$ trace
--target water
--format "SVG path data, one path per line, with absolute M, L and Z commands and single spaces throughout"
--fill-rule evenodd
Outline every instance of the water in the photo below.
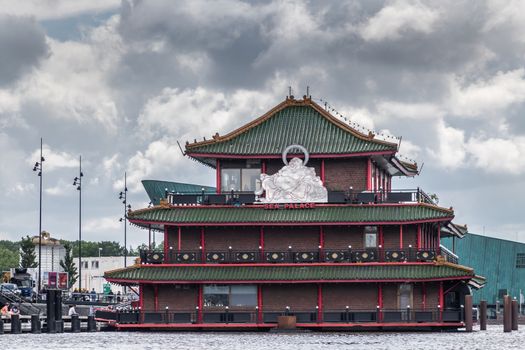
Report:
M 219 349 L 239 350 L 260 349 L 269 349 L 273 350 L 284 349 L 364 349 L 368 350 L 397 349 L 438 350 L 475 349 L 525 349 L 525 329 L 504 334 L 501 326 L 489 326 L 488 331 L 484 332 L 476 331 L 472 333 L 457 332 L 451 333 L 424 332 L 420 333 L 372 333 L 318 332 L 290 334 L 286 333 L 260 333 L 250 332 L 246 333 L 208 332 L 117 332 L 45 334 L 0 335 L 4 349 L 102 349 L 106 350 L 113 349 L 127 350 L 136 349 L 204 349 L 208 350 Z

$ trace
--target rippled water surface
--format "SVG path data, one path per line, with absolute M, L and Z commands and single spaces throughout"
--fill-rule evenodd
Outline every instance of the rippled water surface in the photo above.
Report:
M 69 333 L 59 334 L 44 334 L 0 335 L 3 349 L 117 349 L 125 350 L 132 349 L 207 349 L 240 349 L 244 350 L 253 349 L 353 349 L 416 349 L 420 350 L 471 349 L 525 349 L 525 328 L 511 333 L 503 333 L 502 326 L 490 326 L 487 332 L 476 331 L 472 333 L 457 332 L 451 333 L 348 333 L 341 332 L 281 333 L 226 333 L 208 332 L 204 333 L 186 332 L 108 332 L 73 334 Z

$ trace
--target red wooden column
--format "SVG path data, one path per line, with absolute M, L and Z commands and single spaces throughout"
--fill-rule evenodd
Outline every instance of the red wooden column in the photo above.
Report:
M 444 304 L 444 294 L 443 285 L 443 281 L 440 281 L 439 286 L 439 302 L 440 308 L 439 313 L 440 311 L 439 319 L 441 323 L 442 321 L 443 312 Z
M 383 226 L 381 226 L 383 225 L 379 226 L 379 243 L 384 250 L 384 239 Z
M 320 226 L 319 229 L 319 262 L 324 261 L 323 257 L 324 247 L 324 230 L 323 226 Z
M 201 259 L 202 263 L 205 263 L 206 261 L 206 256 L 205 251 L 206 253 L 205 246 L 205 228 L 203 227 L 201 227 L 201 235 L 200 239 L 201 251 L 201 255 L 202 253 Z
M 179 253 L 181 250 L 181 226 L 178 226 L 178 246 L 177 246 Z
M 426 286 L 425 282 L 422 282 L 422 303 L 423 309 L 426 309 L 426 299 L 427 295 L 426 290 Z
M 325 183 L 325 160 L 323 159 L 322 158 L 321 162 L 320 177 L 323 184 Z
M 219 194 L 221 193 L 221 168 L 220 159 L 216 159 L 216 193 Z
M 418 250 L 421 249 L 422 245 L 421 244 L 421 224 L 418 224 L 417 227 L 417 248 Z
M 366 183 L 367 189 L 369 192 L 372 188 L 371 179 L 371 159 L 369 158 L 367 162 L 367 175 L 366 173 L 367 178 Z
M 166 262 L 168 255 L 169 246 L 168 231 L 168 226 L 165 225 L 164 228 L 164 259 Z
M 323 303 L 322 288 L 322 284 L 320 283 L 318 283 L 317 288 L 317 307 L 318 305 L 317 312 L 317 321 L 318 323 L 322 323 L 323 321 Z
M 143 294 L 144 284 L 140 283 L 139 284 L 139 306 L 140 310 L 143 310 Z
M 399 245 L 400 249 L 403 249 L 403 225 L 400 225 L 399 238 Z
M 198 307 L 197 314 L 197 323 L 202 323 L 203 317 L 202 318 L 203 306 L 203 286 L 204 285 L 200 284 L 198 286 L 198 298 L 197 303 Z
M 264 238 L 264 226 L 261 226 L 260 229 L 259 245 L 260 249 L 259 248 L 260 254 L 259 261 L 262 262 L 264 262 L 265 261 L 264 256 L 264 248 L 265 250 L 264 243 L 265 245 Z
M 159 310 L 158 305 L 158 285 L 154 285 L 154 306 L 156 313 Z
M 267 164 L 266 165 L 266 160 L 262 160 L 261 163 L 261 173 L 262 173 L 266 174 Z
M 380 310 L 384 309 L 383 308 L 383 287 L 382 283 L 378 283 L 378 301 L 377 305 L 378 305 Z M 381 322 L 382 320 L 382 312 L 379 312 L 379 319 L 376 321 Z
M 440 242 L 441 234 L 441 225 L 442 224 L 438 223 L 437 231 L 436 248 L 438 252 L 436 253 L 441 254 Z
M 258 284 L 257 287 L 257 321 L 258 323 L 262 323 L 263 321 L 263 306 L 262 289 L 262 285 Z

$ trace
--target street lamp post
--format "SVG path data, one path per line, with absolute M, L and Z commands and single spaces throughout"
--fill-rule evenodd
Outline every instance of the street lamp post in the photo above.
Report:
M 127 212 L 131 207 L 132 206 L 127 204 L 127 191 L 128 193 L 127 184 L 127 175 L 125 171 L 124 184 L 124 191 L 120 192 L 119 195 L 119 199 L 123 201 L 122 202 L 124 206 L 124 213 L 123 217 L 120 218 L 119 221 L 124 223 L 124 267 L 127 267 Z
M 101 251 L 104 249 L 100 247 L 98 249 L 99 255 L 99 259 L 101 256 Z
M 39 239 L 39 248 L 38 277 L 38 289 L 37 293 L 39 293 L 42 288 L 41 281 L 41 262 L 42 260 L 41 255 L 42 251 L 41 247 L 42 239 L 42 192 L 43 170 L 43 163 L 45 160 L 43 156 L 43 141 L 41 137 L 40 157 L 40 161 L 35 163 L 33 170 L 34 172 L 38 171 L 37 175 L 39 176 L 39 235 L 38 233 Z
M 83 176 L 81 162 L 81 156 L 79 156 L 79 176 L 74 178 L 73 186 L 77 186 L 76 188 L 79 192 L 79 246 L 78 244 L 79 252 L 79 291 L 81 294 L 82 286 L 82 249 L 81 251 L 82 245 L 82 238 L 81 221 L 82 215 L 81 217 L 82 210 L 81 212 L 82 204 L 82 178 Z

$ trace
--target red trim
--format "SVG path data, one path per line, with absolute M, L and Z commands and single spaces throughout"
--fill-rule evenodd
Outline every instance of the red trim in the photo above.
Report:
M 262 323 L 263 321 L 263 303 L 262 286 L 259 284 L 257 287 L 257 299 L 258 313 L 257 315 L 258 323 Z
M 283 155 L 279 154 L 253 154 L 249 155 L 229 154 L 200 153 L 187 153 L 186 154 L 191 157 L 195 158 L 200 157 L 204 158 L 223 159 L 281 159 Z M 379 151 L 375 152 L 363 152 L 353 153 L 331 154 L 317 154 L 317 153 L 309 155 L 310 159 L 319 158 L 347 158 L 368 156 L 377 155 L 393 155 L 397 151 Z
M 383 227 L 381 224 L 379 227 L 379 244 L 382 246 L 380 247 L 384 247 L 384 238 Z
M 216 268 L 239 267 L 244 267 L 277 266 L 281 267 L 292 266 L 298 267 L 315 266 L 390 266 L 406 266 L 429 265 L 437 265 L 433 262 L 367 262 L 351 263 L 343 262 L 335 264 L 333 263 L 314 262 L 310 263 L 236 263 L 218 264 L 212 263 L 178 264 L 148 264 L 140 265 L 140 268 L 176 267 L 205 267 Z
M 181 226 L 178 226 L 178 250 L 180 253 L 181 249 Z
M 149 328 L 154 329 L 196 329 L 194 328 L 221 329 L 227 328 L 234 329 L 238 329 L 277 328 L 277 323 L 244 323 L 228 323 L 230 324 L 222 323 L 196 324 L 180 323 L 143 323 L 141 324 L 115 324 L 116 327 L 120 329 L 145 329 Z M 409 328 L 434 327 L 438 328 L 461 328 L 465 326 L 465 324 L 461 322 L 447 322 L 433 323 L 429 322 L 423 323 L 381 323 L 368 323 L 297 323 L 296 326 L 300 328 L 325 328 L 329 329 L 340 328 L 356 328 L 360 329 L 367 328 L 376 328 L 380 327 L 384 329 L 404 327 Z
M 158 311 L 159 307 L 158 309 L 158 286 L 156 285 L 154 285 L 154 307 L 155 311 Z
M 380 311 L 383 307 L 383 288 L 382 283 L 378 283 L 378 304 Z M 379 321 L 382 321 L 383 316 L 381 312 L 379 314 Z
M 320 226 L 319 231 L 319 246 L 321 250 L 324 249 L 325 241 L 324 229 L 323 226 Z M 322 252 L 323 251 L 319 252 L 322 253 Z
M 315 208 L 332 207 L 377 207 L 419 207 L 417 206 L 426 207 L 435 207 L 429 204 L 424 204 L 416 202 L 411 203 L 377 203 L 355 204 L 345 204 L 323 203 L 315 203 Z M 172 205 L 167 209 L 187 210 L 212 209 L 220 209 L 224 208 L 235 209 L 239 210 L 251 208 L 256 208 L 261 210 L 265 210 L 265 206 L 262 204 L 245 204 L 240 207 L 236 207 L 232 205 L 222 204 L 224 205 L 182 205 L 178 206 Z M 450 210 L 440 207 L 436 207 L 438 211 L 446 212 L 450 212 Z M 145 211 L 149 211 L 149 209 L 140 209 Z
M 438 224 L 437 231 L 437 242 L 436 247 L 438 251 L 438 254 L 441 254 L 440 242 L 441 236 L 441 226 L 442 225 Z
M 318 225 L 332 226 L 349 225 L 347 226 L 384 225 L 401 225 L 421 223 L 426 223 L 448 221 L 452 220 L 455 217 L 451 216 L 452 217 L 447 217 L 431 219 L 426 219 L 406 221 L 383 221 L 357 222 L 353 221 L 345 222 L 273 222 L 269 223 L 255 222 L 238 222 L 216 223 L 178 223 L 182 226 L 192 227 L 195 226 L 243 226 L 257 224 L 263 224 L 275 226 L 320 226 Z M 168 225 L 178 224 L 177 222 L 151 221 L 131 219 L 127 219 L 134 224 L 145 224 Z
M 261 163 L 261 173 L 262 173 L 266 174 L 267 168 L 266 160 L 262 160 Z
M 317 285 L 317 304 L 318 308 L 317 313 L 317 322 L 319 323 L 323 322 L 323 301 L 322 284 L 320 283 L 318 284 Z
M 418 224 L 417 227 L 417 248 L 420 249 L 421 249 L 422 246 L 421 241 L 421 224 Z
M 400 249 L 403 249 L 403 225 L 400 225 L 399 237 L 399 241 Z
M 169 244 L 168 233 L 168 225 L 165 225 L 164 230 L 164 256 L 167 257 L 168 255 Z
M 320 175 L 322 183 L 325 184 L 325 160 L 323 159 L 322 158 L 321 163 Z
M 316 280 L 274 280 L 272 281 L 264 280 L 210 280 L 201 281 L 189 280 L 185 281 L 181 280 L 173 281 L 175 280 L 139 280 L 106 278 L 107 281 L 115 283 L 129 283 L 133 282 L 133 284 L 141 283 L 148 284 L 204 284 L 282 284 L 296 284 L 319 283 L 381 283 L 396 282 L 394 283 L 403 282 L 425 282 L 440 281 L 463 280 L 468 280 L 472 278 L 472 276 L 458 276 L 453 277 L 422 279 L 386 279 L 356 280 L 352 279 L 344 280 L 328 280 L 324 279 Z
M 216 193 L 219 194 L 221 193 L 221 167 L 220 160 L 218 159 L 216 159 Z
M 202 317 L 203 305 L 203 286 L 201 283 L 198 287 L 198 299 L 197 304 L 198 304 L 197 321 L 198 323 L 202 323 L 203 319 Z

